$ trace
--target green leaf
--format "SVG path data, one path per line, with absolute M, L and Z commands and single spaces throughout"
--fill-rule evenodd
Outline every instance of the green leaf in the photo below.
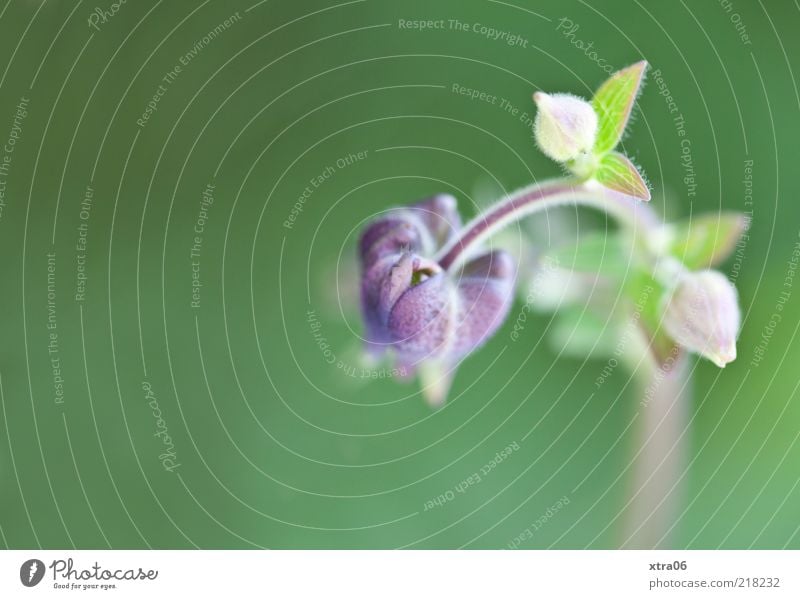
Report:
M 635 100 L 639 92 L 647 65 L 647 61 L 641 61 L 613 74 L 595 93 L 592 104 L 598 116 L 599 122 L 599 127 L 594 149 L 595 154 L 602 156 L 616 147 L 625 130 Z
M 596 273 L 606 276 L 624 276 L 629 269 L 631 260 L 630 255 L 631 249 L 617 233 L 593 232 L 581 236 L 578 242 L 562 245 L 549 252 L 545 255 L 561 268 L 586 273 Z
M 618 152 L 611 152 L 603 157 L 595 174 L 595 179 L 607 188 L 644 201 L 649 201 L 651 197 L 650 190 L 636 167 L 628 158 Z
M 738 242 L 749 226 L 749 220 L 742 213 L 724 212 L 715 214 L 707 214 L 667 226 L 667 253 L 682 261 L 691 271 L 716 266 L 727 258 L 734 250 Z
M 596 358 L 604 358 L 613 355 L 617 339 L 618 328 L 614 322 L 608 322 L 601 319 L 581 306 L 563 308 L 555 315 L 549 332 L 548 339 L 554 350 L 568 356 L 579 358 L 591 357 Z
M 650 351 L 657 364 L 663 365 L 677 356 L 678 347 L 661 325 L 662 315 L 662 299 L 667 291 L 657 280 L 644 270 L 640 270 L 633 276 L 628 278 L 625 287 L 625 293 L 630 303 L 635 319 L 635 325 L 642 333 Z

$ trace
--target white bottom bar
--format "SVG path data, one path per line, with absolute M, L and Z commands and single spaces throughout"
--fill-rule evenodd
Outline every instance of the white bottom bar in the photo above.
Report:
M 800 597 L 798 578 L 799 551 L 512 551 L 263 551 L 12 551 L 0 551 L 0 597 L 90 596 L 168 598 L 193 596 L 264 597 L 402 598 L 417 597 L 626 597 Z

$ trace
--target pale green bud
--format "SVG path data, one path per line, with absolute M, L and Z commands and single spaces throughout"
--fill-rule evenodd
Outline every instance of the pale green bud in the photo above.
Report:
M 549 95 L 542 92 L 536 92 L 533 97 L 538 109 L 534 125 L 535 140 L 544 154 L 558 162 L 567 162 L 589 156 L 594 145 L 598 129 L 598 117 L 590 103 L 570 94 L 555 94 Z
M 736 358 L 736 339 L 740 326 L 741 318 L 736 289 L 723 274 L 712 270 L 705 270 L 697 272 L 683 272 L 675 288 L 666 300 L 663 323 L 667 332 L 678 344 L 714 362 L 717 366 L 722 367 Z

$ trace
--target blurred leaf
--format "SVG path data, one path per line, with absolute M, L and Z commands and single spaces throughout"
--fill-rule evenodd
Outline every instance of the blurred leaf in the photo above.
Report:
M 715 214 L 707 214 L 669 226 L 667 252 L 681 261 L 689 268 L 693 270 L 708 268 L 717 265 L 728 257 L 733 251 L 737 243 L 748 227 L 749 223 L 746 217 L 739 213 L 728 212 Z
M 611 152 L 602 158 L 599 168 L 595 176 L 598 182 L 608 188 L 645 201 L 649 201 L 651 197 L 649 189 L 639 172 L 636 166 L 632 164 L 628 158 L 617 152 Z
M 618 328 L 613 324 L 601 319 L 596 315 L 588 311 L 582 306 L 574 306 L 560 310 L 554 318 L 550 331 L 549 339 L 555 350 L 569 356 L 581 358 L 585 357 L 602 358 L 613 355 L 617 339 Z
M 563 269 L 589 273 L 596 273 L 608 276 L 622 277 L 629 270 L 631 261 L 629 244 L 625 243 L 618 233 L 593 232 L 581 236 L 577 242 L 560 246 L 547 253 L 545 257 Z
M 647 65 L 647 61 L 641 61 L 617 72 L 602 84 L 595 94 L 592 103 L 599 119 L 599 128 L 594 150 L 597 155 L 603 155 L 612 150 L 617 144 L 622 136 L 630 116 L 631 110 L 640 88 Z
M 421 388 L 421 393 L 431 408 L 440 408 L 444 405 L 452 383 L 455 371 L 455 367 L 434 359 L 423 360 L 419 365 L 418 370 Z
M 677 347 L 675 343 L 667 334 L 661 325 L 662 313 L 661 301 L 665 291 L 664 287 L 646 271 L 639 270 L 626 281 L 625 292 L 631 302 L 634 314 L 638 314 L 637 321 L 647 341 L 652 354 L 659 365 L 664 364 L 670 357 L 674 358 Z

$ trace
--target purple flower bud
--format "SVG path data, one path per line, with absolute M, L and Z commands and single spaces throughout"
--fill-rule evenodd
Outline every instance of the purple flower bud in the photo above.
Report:
M 430 257 L 462 229 L 454 197 L 447 195 L 437 195 L 411 206 L 394 210 L 370 223 L 362 235 L 359 247 L 362 268 L 361 301 L 368 347 L 373 351 L 392 350 L 400 364 L 409 370 L 433 364 L 449 369 L 489 338 L 504 321 L 513 299 L 515 269 L 511 257 L 503 251 L 494 251 L 478 256 L 457 272 L 446 271 Z M 439 384 L 434 401 L 441 400 L 446 392 Z

